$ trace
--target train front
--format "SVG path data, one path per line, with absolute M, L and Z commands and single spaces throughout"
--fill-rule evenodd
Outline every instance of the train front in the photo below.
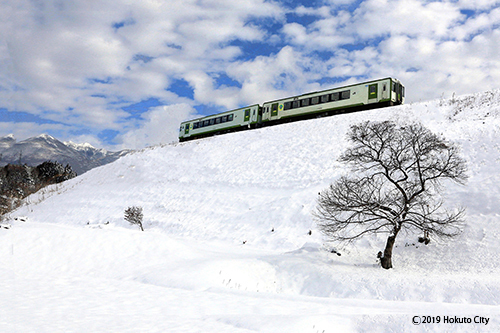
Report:
M 397 105 L 404 104 L 405 96 L 405 88 L 401 82 L 399 80 L 395 79 L 391 79 L 391 83 L 392 89 L 391 100 L 394 105 Z

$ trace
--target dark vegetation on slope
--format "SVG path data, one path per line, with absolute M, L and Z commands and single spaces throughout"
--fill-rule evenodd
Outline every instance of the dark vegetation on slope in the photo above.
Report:
M 64 166 L 58 162 L 46 161 L 34 167 L 26 165 L 16 165 L 8 164 L 0 169 L 0 217 L 11 211 L 19 206 L 24 198 L 46 186 L 53 184 L 60 183 L 66 180 L 76 177 L 76 174 L 69 165 Z

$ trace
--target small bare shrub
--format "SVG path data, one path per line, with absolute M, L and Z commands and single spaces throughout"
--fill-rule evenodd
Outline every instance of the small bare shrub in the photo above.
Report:
M 142 223 L 143 219 L 142 207 L 136 206 L 131 206 L 133 207 L 129 207 L 125 210 L 124 217 L 125 220 L 132 224 L 137 225 L 141 228 L 142 231 L 144 231 Z

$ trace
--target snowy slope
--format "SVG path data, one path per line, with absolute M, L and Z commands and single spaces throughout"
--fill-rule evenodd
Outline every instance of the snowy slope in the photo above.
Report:
M 19 332 L 307 332 L 400 332 L 404 331 L 495 332 L 500 330 L 499 225 L 500 175 L 500 90 L 448 100 L 440 100 L 306 121 L 143 150 L 123 157 L 113 163 L 92 170 L 70 181 L 44 189 L 26 200 L 28 204 L 11 215 L 28 217 L 28 222 L 11 221 L 12 229 L 0 229 L 1 276 L 0 283 L 0 305 L 4 311 L 0 324 L 0 331 Z M 312 217 L 317 193 L 348 170 L 335 160 L 347 146 L 345 134 L 351 124 L 366 120 L 421 121 L 432 130 L 462 145 L 464 155 L 468 161 L 470 178 L 467 186 L 447 186 L 446 196 L 450 204 L 467 206 L 468 223 L 459 239 L 448 243 L 434 240 L 427 246 L 419 246 L 416 235 L 404 235 L 397 240 L 394 256 L 395 269 L 386 271 L 376 265 L 376 253 L 383 248 L 385 237 L 367 238 L 350 247 L 334 249 L 342 256 L 330 252 L 333 247 L 317 231 Z M 123 221 L 123 210 L 132 204 L 144 207 L 145 233 Z M 418 315 L 439 316 L 441 323 L 413 325 L 412 318 Z M 471 319 L 472 323 L 443 323 L 445 316 Z

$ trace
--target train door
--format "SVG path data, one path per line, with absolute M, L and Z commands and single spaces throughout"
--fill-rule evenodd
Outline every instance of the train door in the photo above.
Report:
M 400 104 L 402 104 L 404 99 L 404 86 L 401 84 L 399 84 L 398 95 L 398 100 Z
M 257 108 L 258 110 L 257 123 L 260 124 L 262 123 L 263 117 L 263 107 L 258 106 Z
M 395 94 L 396 103 L 398 104 L 402 104 L 404 99 L 404 86 L 398 82 L 394 82 L 393 85 L 393 91 Z
M 383 82 L 382 85 L 382 94 L 381 98 L 382 100 L 386 100 L 390 97 L 388 97 L 388 93 L 389 89 L 387 85 L 387 82 Z
M 270 111 L 269 105 L 263 105 L 261 113 L 262 113 L 261 121 L 269 121 L 270 119 L 270 114 L 269 109 Z
M 258 121 L 258 111 L 259 107 L 253 107 L 251 111 L 251 121 L 252 125 L 253 123 L 257 123 Z
M 244 121 L 246 124 L 247 122 L 249 126 L 258 122 L 258 116 L 259 107 L 253 107 L 249 109 L 246 109 L 245 112 L 244 117 Z

